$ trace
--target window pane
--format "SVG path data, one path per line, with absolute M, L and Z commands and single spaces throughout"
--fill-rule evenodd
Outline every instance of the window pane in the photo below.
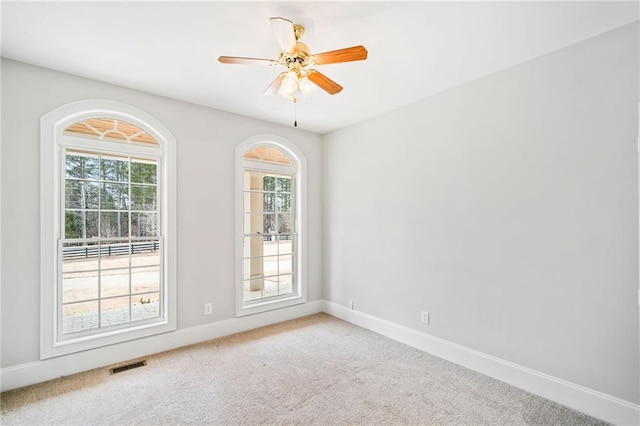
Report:
M 130 244 L 126 241 L 112 241 L 108 242 L 103 242 L 101 246 L 101 269 L 120 269 L 129 267 Z
M 292 211 L 291 208 L 291 194 L 278 194 L 276 200 L 276 207 L 278 212 L 284 212 L 288 213 Z
M 274 239 L 278 237 L 274 235 L 269 237 L 268 236 L 269 240 L 263 242 L 263 253 L 261 253 L 265 256 L 274 256 L 278 254 L 277 250 L 278 248 L 278 244 L 276 240 Z
M 256 276 L 262 276 L 262 263 L 261 259 L 263 248 L 263 241 L 261 235 L 256 237 L 244 237 L 243 257 L 246 259 L 243 262 L 243 277 L 246 279 Z
M 275 190 L 279 192 L 283 192 L 290 193 L 291 191 L 291 178 L 289 177 L 284 177 L 280 176 L 276 178 L 275 186 Z
M 130 311 L 129 309 L 130 297 L 126 296 L 127 297 L 122 297 L 110 299 L 102 299 L 101 304 L 100 321 L 101 327 L 103 327 L 125 323 L 130 321 L 129 315 Z
M 74 210 L 76 211 L 65 211 L 65 238 L 69 239 L 74 238 L 94 238 L 98 236 L 98 212 L 96 211 Z
M 137 159 L 131 159 L 131 182 L 138 183 L 144 183 L 155 184 L 157 180 L 156 173 L 157 175 L 157 168 L 156 164 L 148 161 Z
M 244 194 L 244 198 L 243 209 L 244 213 L 260 213 L 265 210 L 264 199 L 265 194 L 260 191 L 245 191 Z
M 129 295 L 129 269 L 118 269 L 116 270 L 103 270 L 100 274 L 100 295 L 102 298 L 116 296 Z
M 101 161 L 101 179 L 106 181 L 127 182 L 129 181 L 129 162 L 127 157 L 110 157 L 102 156 Z
M 101 215 L 101 236 L 104 238 L 125 237 L 129 236 L 129 214 L 126 212 L 103 212 Z
M 260 213 L 255 213 L 251 214 L 245 214 L 244 217 L 245 218 L 244 223 L 244 234 L 264 234 L 263 230 L 264 226 L 263 221 L 263 216 L 267 216 Z
M 262 298 L 262 294 L 261 287 L 262 279 L 254 279 L 252 280 L 247 280 L 243 282 L 244 290 L 244 300 L 247 301 L 254 300 Z
M 279 274 L 290 274 L 293 272 L 292 267 L 293 267 L 292 260 L 292 255 L 282 255 L 284 256 L 279 256 L 278 261 Z
M 62 249 L 62 268 L 63 272 L 71 272 L 97 270 L 99 266 L 98 262 L 99 248 L 98 243 L 88 243 L 84 244 L 80 243 L 64 243 Z
M 263 180 L 263 184 L 265 192 L 266 191 L 275 191 L 275 177 L 273 176 L 265 176 Z
M 65 238 L 82 238 L 85 232 L 84 219 L 86 212 L 70 211 L 65 211 Z
M 264 194 L 263 195 L 263 211 L 266 212 L 272 212 L 270 213 L 276 212 L 276 194 L 274 193 L 266 193 Z
M 278 240 L 278 253 L 282 255 L 283 254 L 291 254 L 293 251 L 293 241 L 291 236 L 285 235 L 279 235 L 276 237 Z
M 264 214 L 263 224 L 263 228 L 265 233 L 271 233 L 269 234 L 277 233 L 278 231 L 276 220 L 276 214 Z
M 99 163 L 97 154 L 87 154 L 79 153 L 69 150 L 65 159 L 65 174 L 67 178 L 90 179 L 98 180 L 99 175 Z
M 132 227 L 131 232 L 131 236 L 143 237 L 152 236 L 158 236 L 157 213 L 147 212 L 133 212 L 131 218 Z
M 263 179 L 264 174 L 262 172 L 254 171 L 247 171 L 244 175 L 244 190 L 260 191 L 264 190 L 264 183 Z
M 293 275 L 280 275 L 279 278 L 279 294 L 288 294 L 293 292 Z
M 148 186 L 132 185 L 131 189 L 132 205 L 132 210 L 156 210 L 157 206 L 156 187 L 154 186 Z
M 71 273 L 63 273 L 62 286 L 62 303 L 66 304 L 72 302 L 85 301 L 99 298 L 98 297 L 98 271 L 89 271 L 91 272 Z
M 269 256 L 263 258 L 263 272 L 265 276 L 270 276 L 277 275 L 278 273 L 278 257 L 276 256 Z
M 100 198 L 100 207 L 104 210 L 127 210 L 129 207 L 129 184 L 111 183 L 104 183 L 101 185 Z
M 159 267 L 149 267 L 136 269 L 132 269 L 131 279 L 132 283 L 132 287 L 131 290 L 132 294 L 136 295 L 140 293 L 159 292 L 160 288 L 160 282 Z
M 69 209 L 96 209 L 99 207 L 98 200 L 98 185 L 96 182 L 92 182 L 80 180 L 79 181 L 73 180 L 67 180 L 65 183 L 65 207 Z
M 264 282 L 263 297 L 271 297 L 276 296 L 279 294 L 278 289 L 278 276 L 272 276 L 274 277 L 264 278 Z
M 277 219 L 277 226 L 278 224 L 277 233 L 293 233 L 293 218 L 292 214 L 288 213 L 279 213 Z
M 154 240 L 150 241 L 145 241 L 132 243 L 131 265 L 135 267 L 139 266 L 160 265 L 159 240 Z
M 143 295 L 134 297 L 132 301 L 132 320 L 134 321 L 160 317 L 160 293 L 149 293 Z
M 243 259 L 244 277 L 245 279 L 260 277 L 262 276 L 262 260 L 261 256 L 256 258 L 247 258 Z
M 65 334 L 93 329 L 99 327 L 98 318 L 98 301 L 92 301 L 88 302 L 76 303 L 62 306 L 63 318 L 63 334 Z

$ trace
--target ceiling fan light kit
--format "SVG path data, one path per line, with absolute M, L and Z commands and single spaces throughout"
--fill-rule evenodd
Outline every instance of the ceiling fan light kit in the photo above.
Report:
M 277 94 L 296 103 L 299 93 L 304 97 L 309 97 L 317 86 L 332 96 L 342 91 L 343 87 L 320 72 L 309 67 L 320 65 L 363 60 L 367 59 L 368 51 L 362 46 L 356 46 L 312 55 L 308 46 L 299 40 L 304 33 L 304 27 L 281 17 L 274 17 L 269 19 L 271 27 L 281 49 L 278 59 L 269 59 L 223 56 L 218 57 L 219 62 L 227 64 L 251 64 L 277 66 L 284 66 L 287 70 L 278 75 L 264 92 L 265 96 Z

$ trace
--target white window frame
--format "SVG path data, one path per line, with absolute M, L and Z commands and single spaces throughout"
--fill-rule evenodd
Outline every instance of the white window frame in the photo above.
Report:
M 162 124 L 146 113 L 128 105 L 108 100 L 86 100 L 63 105 L 41 117 L 41 270 L 41 337 L 40 358 L 45 359 L 176 330 L 176 167 L 175 138 Z M 70 125 L 91 118 L 109 118 L 128 122 L 142 128 L 159 143 L 154 155 L 158 160 L 159 173 L 158 191 L 160 218 L 158 238 L 164 242 L 164 255 L 161 261 L 161 282 L 164 299 L 160 311 L 162 316 L 154 321 L 146 321 L 123 327 L 99 329 L 94 333 L 80 333 L 78 337 L 60 335 L 58 290 L 61 265 L 58 252 L 58 241 L 63 237 L 61 223 L 62 185 L 64 181 L 64 147 L 70 143 L 78 147 L 78 138 L 72 138 L 64 135 L 64 129 Z M 92 149 L 97 151 L 130 154 L 136 152 L 149 157 L 153 149 L 132 145 L 123 147 L 126 142 L 113 142 L 91 139 Z
M 298 147 L 286 139 L 276 135 L 258 135 L 246 140 L 236 147 L 235 153 L 236 165 L 235 187 L 236 199 L 236 224 L 235 228 L 236 240 L 236 316 L 239 317 L 301 304 L 307 302 L 307 171 L 306 157 Z M 244 182 L 243 173 L 245 169 L 264 171 L 278 173 L 292 173 L 295 177 L 294 181 L 295 195 L 294 221 L 295 227 L 297 255 L 295 257 L 294 271 L 296 283 L 296 290 L 290 295 L 258 301 L 244 302 L 244 269 L 243 265 L 244 251 Z M 286 154 L 293 163 L 293 167 L 286 167 L 267 164 L 258 161 L 244 160 L 244 154 L 257 146 L 268 146 L 276 148 Z

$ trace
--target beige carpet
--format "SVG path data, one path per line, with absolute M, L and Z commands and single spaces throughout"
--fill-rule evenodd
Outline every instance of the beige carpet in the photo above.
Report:
M 202 425 L 217 424 L 343 424 L 506 425 L 526 424 L 545 425 L 590 425 L 604 423 L 583 414 L 324 314 L 312 316 L 147 357 L 148 366 L 112 375 L 104 368 L 1 394 L 2 425 L 9 425 L 161 425 L 184 424 Z

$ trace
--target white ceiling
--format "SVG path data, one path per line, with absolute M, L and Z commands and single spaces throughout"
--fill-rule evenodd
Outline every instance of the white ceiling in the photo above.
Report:
M 268 97 L 261 94 L 281 70 L 274 67 L 219 64 L 218 55 L 276 58 L 280 51 L 269 26 L 269 17 L 281 16 L 306 26 L 306 32 L 302 39 L 316 53 L 361 44 L 370 52 L 367 61 L 319 66 L 320 71 L 345 87 L 341 93 L 331 96 L 319 90 L 311 97 L 300 100 L 297 107 L 299 128 L 322 134 L 381 114 L 467 82 L 638 20 L 638 2 L 359 2 L 105 2 L 2 2 L 2 56 L 7 58 L 285 125 L 293 125 L 293 103 L 278 96 Z

